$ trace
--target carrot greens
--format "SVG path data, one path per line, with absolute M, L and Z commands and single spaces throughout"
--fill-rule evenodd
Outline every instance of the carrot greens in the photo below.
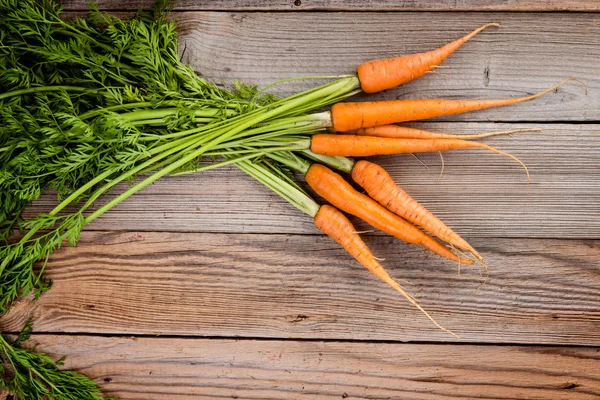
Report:
M 31 349 L 22 347 L 23 342 L 29 340 L 31 331 L 31 321 L 29 321 L 15 339 L 11 341 L 0 332 L 0 377 L 0 388 L 11 392 L 14 398 L 18 400 L 97 400 L 106 399 L 93 380 L 81 374 L 74 371 L 59 369 L 63 363 L 62 359 L 56 361 L 48 355 L 37 351 L 35 347 Z
M 75 246 L 83 227 L 122 201 L 165 175 L 210 169 L 277 151 L 307 149 L 306 135 L 325 129 L 332 124 L 328 113 L 305 114 L 353 94 L 360 87 L 357 77 L 343 77 L 282 99 L 258 91 L 255 87 L 237 82 L 233 91 L 219 88 L 196 75 L 191 68 L 180 61 L 175 24 L 167 19 L 168 4 L 162 1 L 153 12 L 140 12 L 135 18 L 123 20 L 109 16 L 93 8 L 87 19 L 62 20 L 55 1 L 0 0 L 0 225 L 0 314 L 6 312 L 12 301 L 33 291 L 38 295 L 51 286 L 42 277 L 45 261 L 65 241 Z M 53 210 L 25 221 L 20 218 L 21 211 L 46 190 L 56 190 L 61 201 Z M 101 207 L 95 207 L 94 202 L 122 182 L 133 184 Z M 226 160 L 203 166 L 207 157 L 223 156 Z M 21 238 L 8 240 L 16 228 L 22 232 Z M 40 268 L 33 267 L 37 261 L 43 261 Z

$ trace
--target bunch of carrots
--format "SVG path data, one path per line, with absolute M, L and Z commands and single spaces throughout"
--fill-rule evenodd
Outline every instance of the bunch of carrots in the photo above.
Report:
M 426 315 L 436 326 L 457 337 L 454 333 L 440 326 L 397 281 L 392 278 L 361 238 L 351 223 L 342 212 L 356 216 L 375 228 L 408 243 L 422 246 L 440 256 L 462 264 L 473 264 L 477 259 L 488 270 L 484 259 L 471 245 L 398 186 L 384 168 L 366 160 L 355 161 L 347 157 L 364 157 L 378 155 L 443 151 L 473 148 L 485 149 L 512 158 L 524 168 L 529 180 L 529 173 L 525 165 L 514 156 L 473 140 L 492 136 L 540 129 L 526 129 L 470 135 L 442 134 L 393 124 L 401 122 L 420 120 L 515 104 L 537 98 L 554 90 L 574 78 L 569 78 L 555 86 L 533 95 L 519 98 L 492 100 L 452 100 L 436 99 L 398 100 L 374 102 L 345 102 L 335 104 L 326 115 L 332 121 L 326 125 L 333 133 L 317 133 L 311 136 L 305 153 L 315 163 L 290 155 L 272 153 L 268 156 L 304 174 L 306 182 L 314 191 L 332 205 L 298 207 L 314 218 L 315 226 L 343 246 L 345 250 L 376 276 L 399 292 L 412 304 Z M 395 87 L 430 73 L 444 60 L 473 36 L 487 28 L 499 24 L 487 24 L 465 36 L 433 51 L 389 59 L 371 61 L 357 66 L 357 77 L 363 92 L 372 93 Z M 364 189 L 366 194 L 359 192 L 339 174 L 333 171 L 328 165 L 349 174 L 354 182 Z M 303 199 L 303 204 L 310 203 L 311 199 Z
M 497 24 L 487 24 L 461 38 L 429 52 L 367 62 L 358 66 L 356 75 L 346 76 L 288 98 L 261 100 L 255 91 L 249 97 L 219 89 L 197 76 L 178 60 L 173 24 L 162 13 L 158 19 L 123 21 L 95 12 L 96 25 L 80 20 L 65 23 L 52 9 L 52 0 L 44 0 L 44 8 L 29 0 L 13 4 L 11 0 L 0 0 L 0 5 L 6 8 L 6 45 L 1 50 L 23 43 L 4 61 L 16 64 L 15 71 L 0 76 L 0 86 L 8 81 L 8 90 L 0 95 L 0 106 L 5 114 L 34 110 L 40 101 L 58 104 L 54 96 L 73 104 L 55 118 L 57 126 L 29 129 L 36 118 L 27 118 L 23 131 L 0 135 L 0 189 L 0 199 L 11 200 L 11 206 L 0 209 L 0 236 L 15 226 L 23 232 L 18 240 L 0 247 L 0 311 L 6 311 L 8 302 L 34 289 L 47 290 L 32 264 L 45 259 L 66 240 L 74 245 L 83 226 L 158 179 L 169 174 L 191 173 L 234 164 L 314 219 L 315 226 L 333 239 L 373 274 L 395 289 L 445 331 L 385 270 L 343 213 L 350 214 L 405 242 L 421 246 L 460 265 L 479 262 L 487 269 L 484 259 L 478 251 L 392 181 L 385 169 L 368 161 L 349 158 L 386 154 L 433 152 L 475 148 L 489 150 L 512 158 L 526 168 L 516 157 L 473 140 L 522 130 L 466 135 L 441 134 L 393 124 L 475 111 L 533 100 L 556 89 L 573 77 L 537 94 L 519 98 L 488 100 L 415 99 L 372 102 L 340 102 L 359 92 L 374 93 L 404 84 L 434 71 L 450 55 L 478 33 Z M 53 210 L 31 221 L 20 221 L 19 212 L 46 188 L 62 190 L 63 200 Z M 19 137 L 35 136 L 47 131 L 48 149 L 40 152 L 52 162 L 40 163 L 39 171 L 14 178 L 24 168 L 21 156 L 33 157 L 41 151 Z M 137 175 L 142 179 L 92 213 L 86 213 L 92 204 L 119 182 L 133 180 Z M 318 205 L 284 170 L 298 170 L 313 190 L 331 205 Z M 55 65 L 71 69 L 69 74 L 37 74 L 31 80 L 20 76 Z M 24 36 L 14 30 L 27 15 L 33 32 Z M 83 202 L 80 210 L 65 218 L 58 215 L 67 205 Z M 357 191 L 336 170 L 349 175 L 367 194 Z M 207 165 L 199 163 L 207 156 L 224 159 Z M 151 58 L 134 46 L 146 45 Z M 81 60 L 79 54 L 87 52 L 94 56 Z M 333 104 L 329 111 L 314 112 Z M 97 67 L 100 72 L 96 75 L 88 69 Z M 31 146 L 29 154 L 22 151 L 25 146 Z M 63 39 L 70 44 L 54 44 Z M 18 129 L 22 126 L 7 118 Z

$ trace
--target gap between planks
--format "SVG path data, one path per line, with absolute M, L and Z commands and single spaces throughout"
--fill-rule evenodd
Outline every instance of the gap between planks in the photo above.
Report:
M 33 338 L 37 335 L 41 336 L 91 338 L 120 339 L 136 339 L 149 338 L 193 340 L 207 340 L 269 342 L 275 341 L 282 342 L 305 342 L 328 343 L 360 343 L 390 345 L 408 345 L 441 346 L 451 345 L 456 346 L 501 347 L 514 347 L 525 346 L 533 348 L 556 348 L 593 349 L 598 350 L 600 346 L 581 344 L 567 344 L 533 343 L 505 342 L 482 342 L 472 341 L 468 342 L 460 341 L 450 342 L 423 340 L 414 340 L 372 339 L 328 338 L 305 338 L 283 337 L 239 336 L 206 335 L 150 334 L 135 334 L 115 333 L 42 331 L 36 330 L 29 335 Z M 17 336 L 19 330 L 11 331 L 5 331 L 1 332 L 11 339 Z

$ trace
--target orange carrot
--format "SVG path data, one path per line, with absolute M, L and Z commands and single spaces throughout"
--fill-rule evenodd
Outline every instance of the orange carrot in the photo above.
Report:
M 450 228 L 441 221 L 433 214 L 415 200 L 401 188 L 395 184 L 393 180 L 384 168 L 378 165 L 365 160 L 361 160 L 356 163 L 351 173 L 352 179 L 364 189 L 365 189 L 369 196 L 395 214 L 423 228 L 431 234 L 448 243 L 461 249 L 471 253 L 485 265 L 484 261 L 480 254 L 468 243 Z
M 369 197 L 357 191 L 339 175 L 328 168 L 319 164 L 312 164 L 306 175 L 306 181 L 315 192 L 336 207 L 360 218 L 374 227 L 408 243 L 420 245 L 443 257 L 466 264 L 472 264 L 473 260 L 462 259 L 440 243 L 430 236 L 424 233 L 416 227 L 383 207 Z
M 414 99 L 408 100 L 395 100 L 375 102 L 355 102 L 337 103 L 331 109 L 334 131 L 343 132 L 393 123 L 425 119 L 456 114 L 519 103 L 534 99 L 552 91 L 567 82 L 576 79 L 570 78 L 555 86 L 533 95 L 524 97 L 507 99 L 475 100 Z
M 500 135 L 508 135 L 520 132 L 526 132 L 541 131 L 541 128 L 535 128 L 517 129 L 504 131 L 492 132 L 480 134 L 442 134 L 420 129 L 402 126 L 392 124 L 359 129 L 357 130 L 346 132 L 348 134 L 364 136 L 371 136 L 391 138 L 416 139 L 462 139 L 467 140 L 478 139 Z
M 335 134 L 314 134 L 311 139 L 310 149 L 313 153 L 330 156 L 339 156 L 362 157 L 378 155 L 408 153 L 431 152 L 447 151 L 457 149 L 477 148 L 489 150 L 502 155 L 509 157 L 519 163 L 525 170 L 529 179 L 529 174 L 527 168 L 519 159 L 512 155 L 501 151 L 482 143 L 458 139 L 405 139 L 381 137 Z
M 437 326 L 441 329 L 459 338 L 457 335 L 439 325 L 421 306 L 417 304 L 413 297 L 405 291 L 403 287 L 395 281 L 377 260 L 368 247 L 356 232 L 352 224 L 340 211 L 333 207 L 328 205 L 322 205 L 314 218 L 314 225 L 338 243 L 351 255 L 373 274 L 399 292 L 412 304 L 422 312 Z
M 416 54 L 387 59 L 369 61 L 358 66 L 357 72 L 363 91 L 368 93 L 372 93 L 395 87 L 420 77 L 431 71 L 461 46 L 474 36 L 483 30 L 491 26 L 499 27 L 499 24 L 491 23 L 483 26 L 475 30 L 469 34 L 461 38 L 432 51 Z

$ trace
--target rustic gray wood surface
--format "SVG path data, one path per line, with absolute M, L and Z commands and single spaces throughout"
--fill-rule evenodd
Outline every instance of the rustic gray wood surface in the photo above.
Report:
M 51 257 L 48 274 L 56 286 L 37 301 L 25 300 L 15 305 L 1 321 L 8 330 L 16 330 L 33 314 L 37 330 L 42 332 L 288 338 L 449 342 L 456 339 L 437 328 L 392 289 L 374 278 L 329 238 L 319 235 L 160 233 L 148 232 L 90 232 L 84 234 L 77 247 L 63 249 Z M 462 342 L 600 345 L 600 276 L 598 272 L 600 249 L 597 241 L 530 239 L 473 239 L 472 244 L 484 254 L 491 270 L 489 282 L 474 296 L 482 281 L 477 268 L 462 266 L 459 277 L 456 264 L 429 253 L 424 249 L 381 236 L 364 238 L 394 277 L 407 281 L 404 285 L 438 321 L 461 336 Z
M 528 398 L 562 400 L 591 400 L 600 397 L 600 383 L 596 372 L 599 356 L 596 348 L 518 346 L 465 346 L 388 343 L 208 339 L 95 337 L 40 335 L 36 338 L 47 351 L 59 355 L 71 348 L 65 367 L 78 369 L 97 378 L 108 394 L 133 399 L 255 399 L 268 400 L 291 399 L 404 399 L 408 400 L 485 399 L 517 399 Z
M 477 295 L 472 294 L 482 281 L 477 270 L 463 267 L 459 277 L 454 264 L 375 232 L 364 237 L 394 277 L 399 278 L 437 320 L 463 337 L 461 342 L 435 328 L 396 293 L 375 279 L 312 225 L 312 221 L 233 167 L 195 175 L 162 179 L 89 225 L 77 248 L 64 248 L 52 256 L 46 270 L 56 286 L 37 301 L 25 298 L 0 320 L 0 330 L 15 331 L 32 315 L 40 349 L 67 358 L 67 366 L 92 376 L 108 394 L 124 399 L 244 398 L 260 399 L 307 398 L 416 399 L 489 398 L 514 399 L 591 399 L 600 397 L 600 74 L 600 13 L 542 13 L 550 10 L 599 11 L 597 1 L 471 1 L 337 2 L 230 1 L 216 2 L 183 0 L 176 5 L 183 59 L 207 79 L 229 86 L 235 78 L 262 86 L 285 77 L 320 74 L 349 74 L 363 60 L 430 50 L 486 22 L 500 22 L 503 27 L 483 32 L 447 60 L 444 75 L 431 75 L 371 98 L 487 98 L 520 96 L 540 91 L 570 76 L 580 78 L 590 90 L 572 82 L 534 102 L 413 125 L 441 132 L 474 133 L 540 126 L 544 131 L 488 139 L 484 142 L 519 156 L 530 168 L 531 183 L 517 164 L 498 155 L 476 150 L 445 153 L 445 172 L 439 181 L 439 155 L 418 155 L 428 168 L 409 155 L 376 158 L 401 186 L 476 246 L 489 262 L 490 280 Z M 150 4 L 144 1 L 105 0 L 98 3 L 105 9 L 129 10 Z M 433 10 L 429 12 L 255 12 L 251 10 L 296 11 L 311 10 Z M 272 89 L 281 96 L 306 88 L 316 82 L 290 82 Z M 46 194 L 27 213 L 47 211 L 56 200 Z M 67 0 L 66 9 L 84 9 L 86 1 Z M 447 10 L 522 11 L 518 12 L 441 12 Z
M 382 11 L 412 11 L 416 10 L 471 11 L 487 10 L 506 11 L 580 11 L 595 12 L 600 11 L 600 4 L 594 0 L 438 0 L 434 1 L 422 0 L 280 0 L 177 0 L 174 9 L 183 11 L 202 10 L 252 10 L 291 11 L 314 10 L 332 10 L 347 11 L 351 10 Z M 96 0 L 100 8 L 108 10 L 136 10 L 140 8 L 150 8 L 154 5 L 154 0 Z M 87 10 L 88 0 L 63 0 L 66 9 L 73 10 Z
M 577 77 L 587 84 L 590 95 L 577 83 L 568 83 L 554 94 L 529 103 L 448 117 L 444 121 L 508 121 L 571 122 L 600 121 L 600 79 L 598 63 L 600 51 L 596 41 L 600 35 L 600 13 L 424 13 L 418 12 L 396 13 L 278 13 L 275 18 L 273 13 L 187 12 L 175 15 L 179 29 L 184 60 L 192 65 L 198 73 L 212 81 L 229 84 L 236 79 L 263 86 L 279 79 L 309 75 L 352 74 L 358 64 L 367 60 L 420 52 L 436 48 L 488 22 L 500 22 L 501 28 L 489 28 L 464 46 L 444 63 L 443 75 L 432 74 L 394 89 L 368 96 L 370 100 L 416 98 L 497 98 L 522 96 L 539 92 L 560 82 L 567 77 Z M 276 86 L 272 92 L 283 95 L 311 87 L 315 81 L 296 81 Z

